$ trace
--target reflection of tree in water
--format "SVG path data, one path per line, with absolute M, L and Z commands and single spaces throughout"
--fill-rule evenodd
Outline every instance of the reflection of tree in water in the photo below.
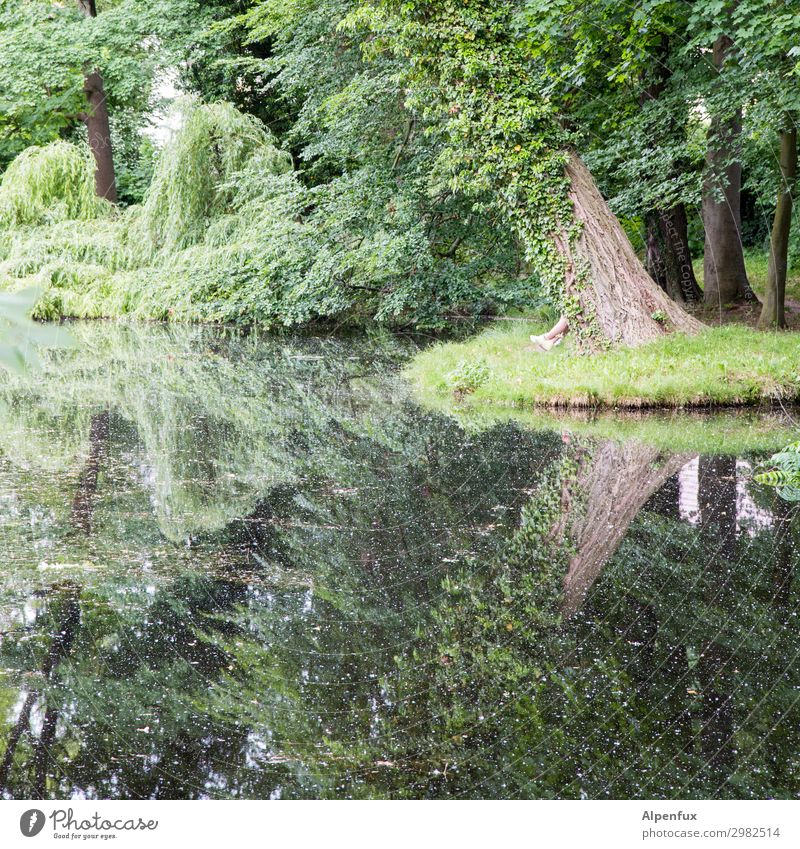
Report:
M 264 657 L 252 645 L 242 655 L 244 702 L 259 693 L 257 708 L 231 701 L 229 687 L 213 701 L 214 709 L 230 716 L 243 709 L 248 723 L 271 731 L 265 762 L 287 761 L 282 791 L 287 795 L 530 796 L 653 797 L 794 795 L 800 788 L 797 765 L 787 762 L 786 753 L 796 750 L 796 673 L 785 668 L 798 651 L 796 634 L 788 626 L 785 604 L 796 607 L 796 592 L 776 591 L 772 567 L 775 553 L 792 561 L 798 556 L 786 541 L 798 531 L 785 525 L 782 537 L 766 532 L 735 538 L 736 487 L 707 475 L 701 489 L 724 486 L 725 498 L 697 529 L 676 519 L 677 509 L 665 504 L 667 515 L 639 510 L 686 459 L 665 457 L 652 450 L 608 443 L 571 449 L 540 482 L 516 529 L 490 560 L 468 559 L 450 570 L 441 593 L 432 595 L 430 618 L 408 647 L 388 646 L 396 660 L 385 665 L 370 699 L 332 701 L 336 682 L 318 673 L 317 687 L 293 687 L 276 702 L 264 697 L 269 681 L 299 681 L 302 663 L 316 652 L 333 652 L 345 642 L 358 658 L 371 655 L 370 635 L 336 633 L 330 642 L 310 644 L 299 634 L 272 637 L 274 652 Z M 249 773 L 248 794 L 264 792 L 257 773 Z M 710 527 L 712 519 L 734 530 L 732 541 Z M 590 525 L 594 521 L 609 529 L 612 545 Z M 260 611 L 249 609 L 246 621 L 262 623 Z M 589 599 L 581 611 L 578 600 L 591 583 Z M 721 460 L 716 469 L 736 471 L 732 461 Z M 727 557 L 709 567 L 721 545 Z M 784 720 L 773 728 L 775 712 L 784 710 Z M 362 677 L 376 676 L 360 661 Z
M 564 484 L 562 498 L 563 508 L 558 523 L 569 528 L 575 550 L 570 560 L 564 584 L 563 614 L 568 617 L 578 610 L 587 592 L 619 545 L 633 520 L 651 496 L 685 463 L 687 458 L 680 456 L 665 457 L 655 448 L 636 442 L 623 443 L 608 441 L 595 448 L 583 459 L 575 476 Z M 572 499 L 577 497 L 583 510 L 577 516 L 573 515 Z
M 786 796 L 798 792 L 795 672 L 788 664 L 795 655 L 797 521 L 787 508 L 771 507 L 775 528 L 737 534 L 735 462 L 727 458 L 700 458 L 699 526 L 681 521 L 676 473 L 685 460 L 632 442 L 572 442 L 506 424 L 474 434 L 409 402 L 391 381 L 390 356 L 352 360 L 300 346 L 270 356 L 232 349 L 134 339 L 112 344 L 117 372 L 94 384 L 90 364 L 79 367 L 75 381 L 37 387 L 28 403 L 4 410 L 16 434 L 29 425 L 50 436 L 60 421 L 81 423 L 85 441 L 62 471 L 30 475 L 33 459 L 0 470 L 16 505 L 0 536 L 10 575 L 0 612 L 40 592 L 43 604 L 35 622 L 7 627 L 0 650 L 4 667 L 20 670 L 22 687 L 2 689 L 6 713 L 3 781 L 8 795 L 184 798 L 199 796 L 474 796 L 589 797 Z M 31 566 L 43 558 L 89 566 L 76 577 L 54 582 Z M 45 509 L 48 523 L 31 528 L 27 511 Z
M 253 647 L 260 655 L 292 649 L 298 663 L 306 646 L 319 647 L 318 662 L 305 663 L 310 685 L 315 675 L 333 678 L 332 705 L 365 707 L 382 693 L 380 679 L 399 639 L 411 640 L 446 570 L 467 552 L 490 552 L 498 529 L 512 526 L 536 468 L 559 450 L 557 441 L 507 426 L 468 438 L 453 421 L 431 415 L 374 385 L 388 378 L 380 357 L 368 371 L 361 362 L 344 363 L 350 379 L 336 381 L 337 365 L 314 360 L 262 378 L 272 382 L 276 398 L 244 419 L 241 408 L 228 416 L 216 393 L 191 393 L 184 382 L 175 400 L 177 373 L 156 374 L 134 399 L 108 393 L 127 382 L 114 379 L 63 394 L 96 410 L 87 418 L 88 448 L 79 452 L 63 474 L 30 480 L 3 469 L 21 509 L 2 542 L 14 554 L 19 594 L 30 584 L 52 586 L 33 566 L 44 550 L 51 566 L 80 570 L 81 636 L 61 664 L 61 686 L 48 692 L 45 760 L 16 745 L 8 749 L 8 792 L 19 797 L 24 787 L 41 786 L 44 794 L 62 798 L 76 791 L 103 797 L 231 795 L 247 773 L 246 763 L 264 742 L 261 730 L 248 725 L 246 712 L 209 713 L 208 695 L 229 685 L 222 672 L 235 677 L 228 695 L 237 701 L 243 666 L 235 652 Z M 36 642 L 50 639 L 56 626 L 45 617 L 9 631 L 0 650 L 9 667 L 34 671 L 22 637 L 33 628 Z M 140 479 L 128 469 L 143 437 L 161 484 L 153 491 L 149 471 Z M 25 537 L 25 507 L 50 510 L 47 527 Z M 294 681 L 272 677 L 263 696 L 281 701 L 304 673 L 297 667 Z M 284 780 L 286 764 L 278 759 L 273 770 L 261 770 L 261 782 Z M 172 561 L 172 571 L 141 572 L 141 562 Z M 163 538 L 182 526 L 193 533 L 178 546 Z M 42 407 L 58 404 L 58 394 L 37 386 Z M 226 375 L 246 393 L 255 393 L 249 377 Z M 228 482 L 237 476 L 247 480 L 248 491 L 238 494 Z M 268 460 L 270 475 L 258 477 L 260 458 Z M 231 366 L 213 361 L 211 375 Z M 330 645 L 340 654 L 335 660 L 323 654 Z M 305 372 L 305 389 L 291 383 Z M 41 785 L 43 763 L 50 777 Z M 357 722 L 353 732 L 369 732 Z
M 18 718 L 7 736 L 5 749 L 0 767 L 0 794 L 10 788 L 11 769 L 22 737 L 29 738 L 34 753 L 26 759 L 32 767 L 33 779 L 31 784 L 23 783 L 16 791 L 15 796 L 19 798 L 44 798 L 48 769 L 54 766 L 51 762 L 51 754 L 60 710 L 58 704 L 61 699 L 59 665 L 70 655 L 80 622 L 79 588 L 70 585 L 52 591 L 48 600 L 47 631 L 52 634 L 48 648 L 34 677 L 39 681 L 26 692 Z M 35 742 L 31 729 L 31 714 L 36 703 L 44 701 L 44 716 L 38 738 Z

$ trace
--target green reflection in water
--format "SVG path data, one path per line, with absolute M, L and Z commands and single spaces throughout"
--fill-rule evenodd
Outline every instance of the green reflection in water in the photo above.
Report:
M 0 782 L 7 797 L 191 798 L 198 797 L 795 797 L 800 793 L 797 607 L 798 511 L 749 479 L 758 454 L 731 455 L 749 448 L 732 416 L 707 425 L 714 452 L 697 456 L 684 441 L 620 439 L 550 421 L 534 430 L 509 419 L 475 426 L 415 405 L 395 373 L 415 343 L 395 338 L 261 338 L 212 329 L 94 324 L 76 326 L 77 351 L 49 352 L 44 377 L 5 379 L 1 394 L 0 539 L 4 578 L 0 595 Z M 789 442 L 789 424 L 769 417 L 770 437 Z

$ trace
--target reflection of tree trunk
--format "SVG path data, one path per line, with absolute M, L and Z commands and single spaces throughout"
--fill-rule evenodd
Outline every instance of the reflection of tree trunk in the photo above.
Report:
M 564 599 L 562 610 L 565 617 L 570 617 L 579 609 L 589 589 L 600 574 L 603 567 L 616 551 L 632 521 L 645 503 L 687 460 L 681 456 L 663 457 L 658 449 L 634 442 L 620 443 L 609 441 L 599 446 L 581 468 L 576 481 L 569 485 L 570 492 L 563 494 L 566 516 L 562 515 L 559 527 L 568 529 L 576 550 L 570 561 L 564 584 Z M 576 501 L 586 506 L 579 517 L 569 515 Z
M 29 728 L 31 710 L 39 695 L 38 690 L 33 690 L 28 695 L 24 703 L 19 717 L 8 738 L 2 763 L 0 765 L 0 792 L 4 791 L 7 786 L 8 777 L 18 743 L 21 737 Z
M 702 756 L 715 780 L 719 782 L 733 771 L 734 763 L 734 750 L 731 743 L 734 732 L 734 702 L 730 692 L 731 686 L 724 671 L 731 666 L 731 656 L 729 651 L 711 642 L 703 651 L 697 666 L 702 692 L 700 739 Z
M 57 686 L 59 682 L 57 667 L 61 660 L 69 655 L 80 620 L 79 588 L 72 586 L 63 596 L 64 607 L 59 620 L 58 629 L 53 638 L 41 672 L 44 682 L 52 686 Z M 44 797 L 47 763 L 54 739 L 59 710 L 51 705 L 46 708 L 42 732 L 38 741 L 34 758 L 35 782 L 35 799 Z M 6 789 L 10 770 L 19 741 L 24 733 L 29 730 L 31 711 L 40 694 L 39 689 L 34 689 L 28 695 L 24 703 L 18 719 L 9 737 L 0 770 L 0 792 Z
M 97 483 L 100 466 L 109 438 L 109 413 L 105 411 L 92 417 L 90 429 L 90 441 L 89 454 L 81 474 L 77 492 L 72 502 L 72 524 L 76 528 L 87 534 L 91 532 L 91 523 L 97 487 Z
M 708 562 L 711 569 L 727 576 L 727 569 L 720 566 L 719 555 L 731 562 L 735 558 L 736 543 L 736 457 L 701 456 L 699 462 L 699 487 L 698 496 L 701 524 L 708 549 Z
M 59 630 L 52 642 L 48 660 L 48 667 L 45 673 L 51 688 L 56 688 L 60 682 L 57 668 L 60 661 L 69 655 L 80 620 L 80 607 L 77 587 L 73 589 L 64 599 L 65 604 L 60 621 Z M 47 704 L 42 729 L 34 757 L 34 798 L 44 798 L 46 786 L 47 769 L 55 736 L 60 709 L 53 704 Z
M 701 533 L 706 549 L 706 570 L 704 590 L 705 604 L 723 609 L 731 602 L 736 603 L 736 598 L 730 599 L 730 564 L 735 560 L 736 548 L 737 493 L 736 484 L 736 458 L 728 456 L 701 456 L 699 460 L 698 487 Z M 732 771 L 734 764 L 734 753 L 731 741 L 734 731 L 733 703 L 729 673 L 733 662 L 730 650 L 712 640 L 702 647 L 697 669 L 702 693 L 700 743 L 702 756 L 708 767 L 710 776 L 718 784 Z
M 773 511 L 775 522 L 775 554 L 773 571 L 774 603 L 779 606 L 788 607 L 793 574 L 793 549 L 791 535 L 792 522 L 797 513 L 796 507 L 783 499 L 776 495 Z
M 680 485 L 679 472 L 669 478 L 649 499 L 642 509 L 653 512 L 670 519 L 680 520 Z

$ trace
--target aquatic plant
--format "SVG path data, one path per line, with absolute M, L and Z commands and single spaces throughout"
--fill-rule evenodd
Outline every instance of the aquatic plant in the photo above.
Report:
M 754 475 L 754 480 L 759 483 L 775 487 L 780 497 L 788 501 L 800 501 L 800 442 L 796 442 L 789 445 L 780 452 L 774 454 L 762 464 Z

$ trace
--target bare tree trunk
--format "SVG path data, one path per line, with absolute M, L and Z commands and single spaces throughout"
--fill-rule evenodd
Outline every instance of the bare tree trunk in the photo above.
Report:
M 635 442 L 619 443 L 610 440 L 599 446 L 581 469 L 576 480 L 570 486 L 574 493 L 561 494 L 567 508 L 581 502 L 584 506 L 577 519 L 567 516 L 558 523 L 566 528 L 575 545 L 575 553 L 570 560 L 564 583 L 563 615 L 568 618 L 580 608 L 589 589 L 601 573 L 603 568 L 615 553 L 633 520 L 650 497 L 687 462 L 685 456 L 663 456 L 656 448 Z
M 771 236 L 765 296 L 758 324 L 762 328 L 773 326 L 780 328 L 786 328 L 785 312 L 785 292 L 788 264 L 788 250 L 797 167 L 797 131 L 795 127 L 780 132 L 780 181 L 777 201 Z
M 620 224 L 601 195 L 590 173 L 580 158 L 573 152 L 566 169 L 570 184 L 570 195 L 576 220 L 580 226 L 580 234 L 572 245 L 565 236 L 556 237 L 557 247 L 567 261 L 566 296 L 579 304 L 578 333 L 582 347 L 590 349 L 601 347 L 605 338 L 613 343 L 633 346 L 659 338 L 672 330 L 695 334 L 704 326 L 683 310 L 653 281 L 636 255 Z
M 649 273 L 662 289 L 675 301 L 686 303 L 696 303 L 702 300 L 702 291 L 698 284 L 694 273 L 688 239 L 688 227 L 685 206 L 681 203 L 669 210 L 656 210 L 647 216 L 647 249 L 646 266 Z
M 84 78 L 84 90 L 88 103 L 88 110 L 82 117 L 87 126 L 88 143 L 95 160 L 95 187 L 97 196 L 113 202 L 117 201 L 115 173 L 108 110 L 106 106 L 104 86 L 102 77 L 97 69 L 93 69 Z M 79 9 L 88 17 L 96 17 L 95 0 L 78 0 Z
M 704 278 L 704 299 L 706 304 L 718 306 L 740 300 L 756 300 L 747 278 L 741 236 L 741 213 L 740 206 L 742 166 L 737 152 L 741 134 L 741 109 L 737 109 L 732 116 L 712 116 L 708 137 L 702 211 L 705 233 Z M 728 36 L 720 35 L 713 45 L 713 62 L 719 72 L 733 43 Z

